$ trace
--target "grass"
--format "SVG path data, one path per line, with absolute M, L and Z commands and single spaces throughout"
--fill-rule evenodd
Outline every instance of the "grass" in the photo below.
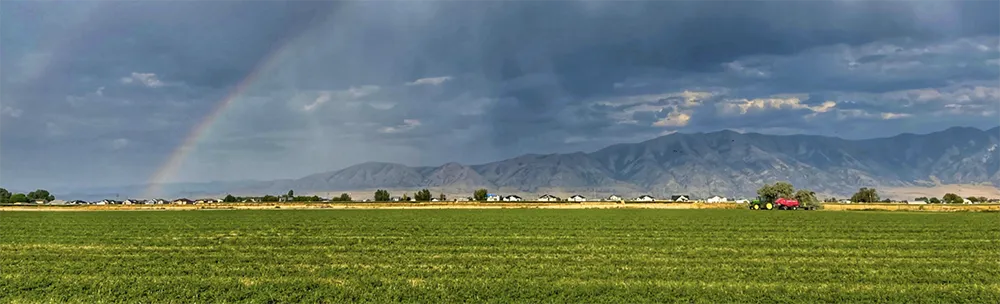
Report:
M 730 210 L 511 210 L 295 210 L 44 212 L 0 212 L 0 303 L 78 303 L 369 302 L 476 302 L 499 303 L 586 302 L 590 303 L 677 302 L 691 303 L 825 302 L 1000 303 L 1000 238 L 1000 213 L 796 212 Z

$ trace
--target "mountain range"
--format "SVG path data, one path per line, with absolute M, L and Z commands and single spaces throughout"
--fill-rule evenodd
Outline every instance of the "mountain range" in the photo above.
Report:
M 589 153 L 580 152 L 564 154 L 529 154 L 485 164 L 471 165 L 448 163 L 434 167 L 418 167 L 382 162 L 367 162 L 335 171 L 319 173 L 297 179 L 285 180 L 184 185 L 188 189 L 197 188 L 201 193 L 214 195 L 228 193 L 243 194 L 284 193 L 290 188 L 299 193 L 309 193 L 377 189 L 396 189 L 412 192 L 421 188 L 428 188 L 447 193 L 470 193 L 479 187 L 500 193 L 614 193 L 630 196 L 645 194 L 660 196 L 680 193 L 698 196 L 718 195 L 735 196 L 751 196 L 762 184 L 787 180 L 797 187 L 833 195 L 849 195 L 861 187 L 917 187 L 941 184 L 989 184 L 1000 187 L 1000 127 L 984 130 L 965 127 L 954 127 L 929 134 L 903 134 L 886 138 L 850 140 L 833 137 L 808 135 L 769 135 L 754 133 L 740 133 L 728 130 L 706 133 L 674 133 L 642 142 L 617 144 Z

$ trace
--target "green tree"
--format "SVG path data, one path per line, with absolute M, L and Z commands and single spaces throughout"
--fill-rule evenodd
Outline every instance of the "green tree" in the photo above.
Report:
M 294 192 L 293 190 L 289 190 L 286 195 L 287 198 L 294 198 Z
M 439 200 L 442 201 L 446 201 L 447 199 L 446 195 L 444 193 L 440 193 L 439 196 Z
M 953 193 L 947 193 L 942 197 L 942 201 L 947 204 L 961 204 L 964 202 L 963 198 Z
M 473 196 L 475 201 L 485 201 L 487 197 L 488 191 L 485 189 L 479 189 L 475 191 Z
M 0 188 L 0 204 L 6 203 L 10 202 L 10 199 L 12 195 L 8 190 L 4 188 Z
M 858 192 L 851 196 L 851 202 L 870 203 L 879 202 L 879 197 L 875 188 L 861 187 Z
M 10 203 L 24 203 L 29 201 L 29 199 L 25 194 L 21 193 L 17 193 L 12 195 L 10 199 Z
M 819 201 L 816 197 L 815 192 L 809 190 L 802 189 L 795 191 L 794 198 L 800 202 L 807 205 L 816 203 Z
M 970 196 L 965 199 L 967 199 L 973 203 L 979 203 L 981 202 L 978 197 L 972 196 Z
M 793 198 L 794 191 L 794 187 L 790 183 L 784 182 L 777 182 L 772 185 L 766 184 L 757 190 L 757 194 L 761 197 L 762 202 L 773 202 L 779 198 Z M 814 193 L 813 196 L 814 199 Z
M 430 191 L 427 189 L 422 189 L 422 190 L 415 192 L 414 195 L 415 200 L 420 201 L 429 201 L 432 199 L 432 195 Z
M 29 200 L 43 200 L 50 201 L 55 199 L 56 198 L 47 191 L 47 190 L 42 189 L 38 189 L 36 190 L 31 192 L 26 195 Z
M 275 196 L 270 195 L 266 195 L 262 197 L 260 201 L 263 202 L 278 202 L 279 200 L 279 198 Z
M 936 197 L 931 197 L 928 201 L 928 203 L 933 204 L 940 204 L 941 202 L 941 200 Z
M 402 196 L 401 200 L 404 201 L 410 201 L 410 196 L 406 193 L 405 192 Z
M 387 190 L 379 189 L 380 190 L 376 190 L 374 198 L 375 201 L 383 202 L 388 201 L 390 201 L 390 195 L 388 191 Z
M 987 203 L 988 201 L 988 199 L 987 198 L 983 196 L 979 196 L 977 199 L 978 202 L 981 203 Z
M 228 195 L 223 199 L 223 202 L 238 202 L 237 198 L 230 194 L 226 194 Z
M 913 200 L 915 201 L 922 201 L 927 202 L 928 200 L 928 198 L 926 197 L 918 197 Z
M 352 200 L 351 196 L 347 193 L 342 193 L 339 198 L 340 201 L 352 201 Z

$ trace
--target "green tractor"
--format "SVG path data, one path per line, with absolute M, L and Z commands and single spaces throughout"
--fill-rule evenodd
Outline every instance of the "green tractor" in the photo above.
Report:
M 761 199 L 762 198 L 758 196 L 758 197 L 750 201 L 748 204 L 749 209 L 755 210 L 759 210 L 763 209 L 766 210 L 771 210 L 774 208 L 774 204 L 771 202 L 766 202 Z

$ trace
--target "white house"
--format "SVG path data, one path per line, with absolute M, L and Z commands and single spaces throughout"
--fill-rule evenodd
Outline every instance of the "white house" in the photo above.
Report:
M 963 198 L 963 204 L 972 204 L 974 203 L 970 200 L 966 198 Z
M 587 199 L 583 196 L 579 195 L 573 195 L 567 200 L 570 201 L 579 202 L 583 202 Z
M 652 202 L 656 199 L 650 195 L 642 195 L 635 199 L 636 201 L 645 202 Z
M 745 199 L 737 199 L 739 200 L 735 200 L 735 203 L 741 204 L 745 204 L 749 203 L 749 200 Z
M 686 202 L 690 201 L 690 200 L 689 196 L 685 195 L 674 195 L 671 197 L 671 201 L 676 202 Z
M 141 204 L 141 201 L 136 199 L 127 199 L 123 201 L 122 204 L 126 205 Z
M 463 202 L 470 201 L 471 199 L 467 197 L 459 197 L 454 200 L 457 202 Z
M 183 205 L 192 204 L 194 203 L 194 201 L 184 198 L 180 198 L 182 199 L 177 199 L 172 202 L 174 204 L 179 204 Z
M 522 201 L 522 198 L 516 195 L 508 195 L 503 198 L 503 201 Z
M 918 204 L 922 205 L 927 204 L 927 203 L 928 202 L 920 200 L 922 201 L 907 201 L 907 204 Z
M 501 197 L 495 194 L 487 194 L 486 202 L 487 201 L 500 201 L 501 199 Z
M 538 198 L 538 201 L 550 202 L 555 201 L 559 201 L 559 198 L 555 196 L 548 194 L 544 194 Z
M 723 203 L 727 201 L 727 198 L 718 196 L 714 196 L 709 198 L 705 201 L 708 203 Z
M 605 200 L 610 201 L 619 201 L 623 200 L 622 197 L 621 197 L 617 195 L 611 195 Z

